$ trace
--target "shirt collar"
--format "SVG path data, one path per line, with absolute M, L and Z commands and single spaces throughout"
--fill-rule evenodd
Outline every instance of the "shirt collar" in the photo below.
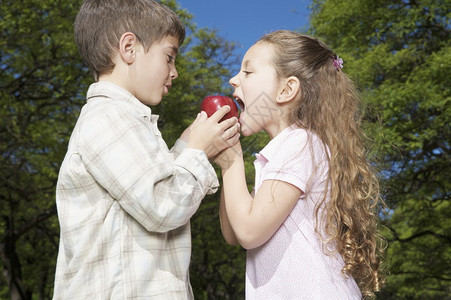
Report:
M 277 154 L 278 150 L 280 146 L 291 132 L 295 129 L 294 125 L 288 127 L 283 130 L 268 143 L 256 156 L 257 158 L 258 159 L 263 157 L 266 161 L 268 161 Z
M 138 110 L 139 110 L 141 115 L 148 118 L 153 122 L 156 122 L 158 119 L 158 115 L 152 115 L 150 107 L 147 106 L 142 103 L 134 96 L 130 92 L 123 88 L 109 81 L 100 81 L 90 85 L 87 94 L 87 101 L 93 98 L 98 97 L 103 97 L 110 98 L 115 100 L 127 102 L 131 104 Z

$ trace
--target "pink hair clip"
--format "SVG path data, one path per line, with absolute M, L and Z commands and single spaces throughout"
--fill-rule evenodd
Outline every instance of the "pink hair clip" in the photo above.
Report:
M 343 61 L 338 55 L 335 59 L 333 56 L 332 60 L 333 58 L 333 64 L 337 71 L 339 71 L 342 67 L 343 69 Z

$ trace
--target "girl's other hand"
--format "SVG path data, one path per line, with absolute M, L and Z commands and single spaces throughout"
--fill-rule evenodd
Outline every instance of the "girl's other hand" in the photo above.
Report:
M 242 149 L 240 142 L 239 141 L 232 146 L 224 150 L 218 154 L 213 158 L 213 162 L 219 165 L 223 171 L 227 170 L 233 163 L 234 162 L 238 160 L 243 160 L 243 156 Z

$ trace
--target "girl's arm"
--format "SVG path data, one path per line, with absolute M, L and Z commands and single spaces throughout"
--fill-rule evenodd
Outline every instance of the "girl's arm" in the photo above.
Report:
M 224 187 L 222 190 L 221 188 L 220 201 L 220 220 L 221 230 L 224 238 L 227 243 L 231 245 L 239 245 L 239 243 L 232 228 L 226 211 L 225 204 L 224 191 Z M 253 197 L 254 197 L 254 190 L 249 194 Z
M 220 220 L 221 230 L 224 238 L 227 243 L 231 245 L 238 245 L 239 243 L 237 240 L 230 223 L 227 214 L 225 206 L 224 191 L 224 187 L 222 190 L 221 188 L 220 203 Z
M 274 180 L 265 180 L 253 198 L 248 191 L 245 178 L 244 165 L 241 148 L 242 147 L 238 144 L 224 151 L 219 162 L 216 160 L 222 169 L 224 198 L 221 207 L 221 214 L 223 226 L 227 235 L 226 240 L 231 237 L 229 233 L 232 231 L 236 240 L 243 247 L 247 249 L 251 249 L 259 246 L 266 242 L 275 232 L 280 226 L 295 206 L 302 192 L 301 190 L 286 182 Z M 227 221 L 224 220 L 226 215 Z M 226 226 L 230 225 L 227 229 Z

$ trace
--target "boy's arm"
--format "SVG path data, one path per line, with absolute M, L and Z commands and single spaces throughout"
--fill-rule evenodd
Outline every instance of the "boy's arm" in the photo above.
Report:
M 175 160 L 162 139 L 156 125 L 147 120 L 140 120 L 117 107 L 110 106 L 94 119 L 87 121 L 84 127 L 85 132 L 80 135 L 86 137 L 79 144 L 79 151 L 86 167 L 97 183 L 101 185 L 121 206 L 125 210 L 149 231 L 165 232 L 186 224 L 198 208 L 206 193 L 211 193 L 217 190 L 218 184 L 216 174 L 205 153 L 194 149 L 184 149 Z
M 178 138 L 175 143 L 170 152 L 173 154 L 175 160 L 176 157 L 177 158 L 186 147 L 187 143 L 185 140 Z
M 189 140 L 189 135 L 190 135 L 193 124 L 190 125 L 190 126 L 186 128 L 182 134 L 176 141 L 174 145 L 171 150 L 171 154 L 172 152 L 174 156 L 174 158 L 177 158 L 184 149 L 186 148 L 188 140 Z

